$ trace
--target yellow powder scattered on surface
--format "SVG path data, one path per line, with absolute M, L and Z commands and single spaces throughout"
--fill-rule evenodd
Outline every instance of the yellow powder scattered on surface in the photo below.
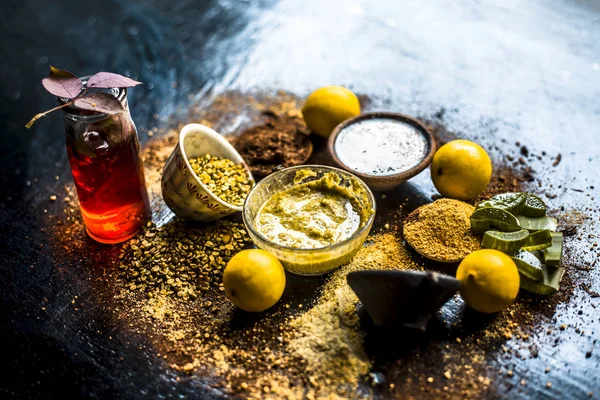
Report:
M 409 244 L 422 255 L 431 259 L 448 262 L 458 262 L 471 252 L 480 248 L 480 240 L 470 232 L 470 217 L 474 210 L 473 206 L 457 200 L 447 199 L 440 199 L 432 203 L 421 206 L 408 215 L 404 223 L 404 236 Z
M 305 313 L 291 320 L 290 326 L 295 333 L 289 344 L 290 350 L 306 360 L 307 364 L 306 370 L 316 382 L 329 381 L 331 387 L 324 386 L 326 390 L 348 386 L 350 390 L 355 390 L 359 378 L 370 371 L 371 363 L 364 351 L 364 339 L 362 331 L 358 329 L 359 319 L 355 309 L 358 299 L 346 281 L 347 274 L 354 271 L 376 269 L 412 269 L 423 270 L 414 261 L 395 233 L 382 233 L 374 236 L 366 246 L 360 249 L 351 262 L 334 271 L 322 290 L 322 294 L 315 306 Z
M 574 288 L 563 283 L 560 294 L 547 298 L 522 296 L 508 309 L 486 322 L 465 312 L 463 303 L 455 298 L 439 316 L 444 326 L 434 325 L 432 340 L 422 347 L 407 343 L 410 352 L 390 352 L 389 346 L 397 341 L 384 342 L 384 361 L 390 363 L 382 367 L 382 355 L 366 346 L 373 365 L 364 350 L 365 338 L 355 309 L 357 300 L 344 279 L 349 272 L 368 269 L 422 269 L 409 255 L 392 220 L 384 219 L 385 233 L 373 233 L 351 263 L 331 273 L 312 304 L 303 299 L 303 305 L 280 304 L 261 315 L 246 317 L 236 312 L 219 287 L 212 287 L 196 299 L 159 295 L 151 297 L 122 285 L 116 269 L 98 268 L 94 255 L 96 251 L 85 238 L 73 184 L 68 184 L 59 199 L 64 212 L 54 217 L 53 251 L 81 262 L 90 282 L 97 282 L 96 298 L 114 317 L 113 321 L 129 333 L 148 338 L 151 345 L 144 350 L 157 366 L 171 367 L 177 374 L 176 381 L 193 380 L 195 385 L 235 398 L 280 399 L 365 398 L 372 396 L 384 398 L 467 398 L 498 397 L 506 382 L 512 386 L 514 378 L 506 377 L 507 367 L 514 368 L 514 359 L 525 354 L 537 354 L 537 340 L 530 337 L 541 326 L 539 320 L 550 320 L 558 305 L 568 300 Z M 297 115 L 299 101 L 280 93 L 266 100 L 236 93 L 223 95 L 212 104 L 191 110 L 189 121 L 211 126 L 221 133 L 235 134 L 249 125 L 262 123 L 260 110 Z M 176 144 L 180 126 L 166 132 L 156 132 L 143 149 L 147 181 L 156 222 L 165 222 L 172 217 L 160 197 L 160 176 L 164 163 Z M 499 192 L 516 191 L 517 179 L 502 174 L 502 186 L 490 184 L 486 197 Z M 369 384 L 364 371 L 385 373 L 386 385 L 376 388 Z M 389 195 L 386 201 L 402 211 L 403 206 Z M 543 338 L 562 332 L 558 327 L 554 331 L 543 329 Z M 339 353 L 348 359 L 347 363 L 338 362 Z M 328 160 L 316 153 L 314 161 Z M 434 263 L 426 263 L 427 268 L 440 268 Z M 450 275 L 454 272 L 451 267 L 442 270 Z M 248 117 L 240 126 L 240 114 Z M 427 377 L 433 377 L 434 383 L 427 383 Z
M 144 161 L 146 184 L 151 198 L 159 196 L 161 192 L 161 178 L 165 162 L 175 147 L 178 141 L 178 131 L 174 129 L 162 136 L 149 140 L 142 150 L 142 160 Z

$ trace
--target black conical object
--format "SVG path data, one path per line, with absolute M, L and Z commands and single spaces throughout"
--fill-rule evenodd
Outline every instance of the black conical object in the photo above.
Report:
M 435 312 L 457 292 L 460 286 L 459 281 L 452 276 L 431 272 L 384 270 L 353 271 L 347 275 L 347 282 L 357 295 L 376 326 L 393 325 L 417 329 L 424 331 L 428 322 Z

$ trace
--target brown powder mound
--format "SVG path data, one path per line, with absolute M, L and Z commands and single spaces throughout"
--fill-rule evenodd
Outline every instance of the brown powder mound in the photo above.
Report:
M 263 124 L 252 127 L 244 131 L 234 140 L 233 144 L 250 168 L 252 173 L 259 176 L 269 175 L 277 166 L 288 167 L 302 164 L 311 156 L 313 145 L 309 138 L 309 132 L 301 118 L 286 116 L 282 118 L 272 112 L 268 112 L 269 119 Z
M 403 230 L 405 239 L 419 253 L 428 258 L 446 262 L 457 262 L 473 251 L 480 248 L 480 240 L 470 232 L 470 215 L 474 212 L 474 207 L 461 201 L 449 199 L 439 199 L 432 203 L 419 207 L 406 217 Z

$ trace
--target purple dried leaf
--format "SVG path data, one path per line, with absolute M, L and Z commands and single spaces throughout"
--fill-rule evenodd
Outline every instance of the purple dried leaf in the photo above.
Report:
M 59 97 L 69 98 L 71 99 L 79 95 L 83 87 L 82 83 L 73 73 L 50 66 L 50 73 L 48 77 L 43 79 L 42 83 L 46 90 L 52 94 Z
M 142 83 L 132 79 L 118 74 L 107 72 L 99 72 L 89 78 L 87 82 L 87 88 L 120 88 L 133 87 L 138 85 Z
M 79 108 L 82 109 L 99 112 L 107 114 L 117 114 L 122 112 L 125 110 L 121 102 L 111 94 L 99 92 L 85 95 L 75 100 L 74 105 Z

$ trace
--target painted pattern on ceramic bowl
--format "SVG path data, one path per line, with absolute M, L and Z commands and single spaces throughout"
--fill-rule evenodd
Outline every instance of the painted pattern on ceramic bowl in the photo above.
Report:
M 200 180 L 193 171 L 189 163 L 189 158 L 201 157 L 208 154 L 218 157 L 230 159 L 237 164 L 243 165 L 251 182 L 254 186 L 254 179 L 248 167 L 240 155 L 224 137 L 207 126 L 199 124 L 188 124 L 181 130 L 178 143 L 169 157 L 163 170 L 161 185 L 163 198 L 168 207 L 178 216 L 185 218 L 203 221 L 216 220 L 236 212 L 242 212 L 242 206 L 238 206 L 227 203 L 211 192 Z

